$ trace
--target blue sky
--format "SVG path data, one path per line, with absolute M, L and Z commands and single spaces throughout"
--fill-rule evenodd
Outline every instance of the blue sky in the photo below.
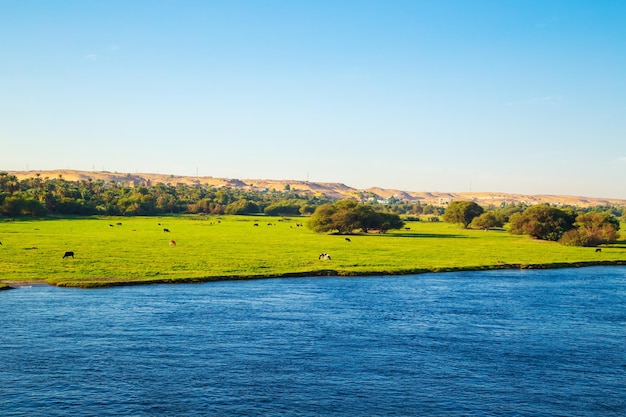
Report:
M 344 183 L 361 189 L 376 186 L 413 191 L 496 191 L 514 193 L 575 195 L 626 198 L 626 1 L 479 0 L 340 1 L 183 1 L 72 1 L 0 0 L 0 170 L 80 169 L 240 178 L 289 179 Z

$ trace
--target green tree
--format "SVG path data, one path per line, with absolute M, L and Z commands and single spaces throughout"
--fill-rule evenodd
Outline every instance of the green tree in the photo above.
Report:
M 379 229 L 383 232 L 394 229 L 400 229 L 404 227 L 404 223 L 398 215 L 393 213 L 377 213 L 377 216 L 380 222 Z
M 316 206 L 312 204 L 304 204 L 300 207 L 299 212 L 300 214 L 305 215 L 310 215 L 314 213 L 316 208 Z
M 226 214 L 230 214 L 241 215 L 259 213 L 259 206 L 255 203 L 246 199 L 240 199 L 226 206 L 225 211 Z
M 397 214 L 376 212 L 371 206 L 359 203 L 353 200 L 341 200 L 337 202 L 325 204 L 317 208 L 311 217 L 307 227 L 317 232 L 325 232 L 336 231 L 340 234 L 348 234 L 358 229 L 366 232 L 371 229 L 375 229 L 384 232 L 388 230 L 401 228 L 404 224 Z
M 484 211 L 484 209 L 476 203 L 472 201 L 452 201 L 448 206 L 443 215 L 444 221 L 451 223 L 457 223 L 462 224 L 463 228 L 467 228 L 474 218 L 481 215 Z
M 15 194 L 4 199 L 0 208 L 0 214 L 13 217 L 18 216 L 32 216 L 34 217 L 46 215 L 46 208 L 42 203 L 30 197 L 25 196 L 20 193 Z
M 357 216 L 356 210 L 359 204 L 355 201 L 351 200 L 341 200 L 335 203 L 325 204 L 317 208 L 308 224 L 309 228 L 317 232 L 327 232 L 335 230 L 342 234 L 352 233 L 353 230 L 360 228 L 361 224 Z
M 578 246 L 595 246 L 608 243 L 614 243 L 619 237 L 619 233 L 620 225 L 618 220 L 613 215 L 606 213 L 583 213 L 578 215 L 574 224 L 575 228 L 568 231 L 563 235 L 559 242 L 565 245 Z
M 557 241 L 562 237 L 565 232 L 574 228 L 575 213 L 546 205 L 536 205 L 530 207 L 523 212 L 513 214 L 510 219 L 510 223 L 509 232 L 513 234 L 527 234 L 533 237 L 544 240 Z
M 286 201 L 284 202 L 278 202 L 270 204 L 266 207 L 265 206 L 264 212 L 266 215 L 275 216 L 300 215 L 300 205 L 290 201 Z
M 494 211 L 487 211 L 478 216 L 474 218 L 470 224 L 471 228 L 483 229 L 487 229 L 497 227 L 502 227 L 504 223 L 501 216 L 500 216 Z

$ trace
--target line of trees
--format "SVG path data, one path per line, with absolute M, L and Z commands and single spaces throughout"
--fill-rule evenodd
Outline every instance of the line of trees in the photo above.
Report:
M 403 227 L 399 215 L 404 214 L 411 218 L 417 215 L 442 215 L 445 221 L 459 224 L 464 227 L 485 229 L 507 227 L 511 233 L 526 234 L 541 239 L 557 241 L 567 245 L 591 246 L 614 242 L 619 236 L 619 216 L 626 221 L 626 208 L 621 206 L 581 208 L 540 205 L 529 206 L 521 204 L 484 208 L 471 201 L 453 201 L 446 208 L 399 201 L 389 201 L 383 204 L 373 202 L 370 195 L 361 196 L 365 203 L 352 200 L 337 200 L 324 196 L 298 192 L 290 189 L 261 191 L 238 188 L 177 184 L 158 184 L 150 186 L 135 186 L 99 180 L 66 181 L 61 175 L 57 178 L 43 178 L 39 175 L 21 180 L 5 172 L 0 172 L 0 215 L 12 217 L 20 216 L 71 215 L 153 215 L 174 213 L 233 214 L 250 214 L 263 213 L 276 216 L 301 215 L 312 215 L 310 224 L 313 230 L 349 233 L 355 230 L 374 230 L 385 231 Z
M 510 233 L 517 234 L 527 234 L 536 238 L 544 240 L 557 241 L 565 245 L 576 246 L 595 246 L 608 243 L 614 243 L 619 237 L 620 224 L 618 219 L 607 213 L 577 213 L 571 210 L 564 210 L 554 207 L 539 205 L 528 208 L 522 213 L 515 214 L 510 220 Z
M 38 174 L 30 178 L 19 180 L 16 176 L 0 171 L 0 215 L 12 217 L 20 216 L 71 215 L 153 215 L 173 213 L 238 214 L 251 214 L 264 213 L 270 215 L 311 215 L 317 207 L 337 200 L 320 194 L 300 193 L 287 186 L 282 190 L 273 190 L 261 191 L 230 187 L 212 187 L 204 185 L 168 184 L 159 184 L 147 186 L 135 186 L 117 182 L 106 182 L 102 180 L 91 180 L 69 181 L 60 176 L 56 178 L 43 178 Z M 445 208 L 426 204 L 402 202 L 391 199 L 383 204 L 377 202 L 367 201 L 367 205 L 383 212 L 411 215 L 442 215 Z M 370 200 L 370 195 L 363 195 L 363 199 Z
M 525 234 L 541 240 L 557 241 L 564 245 L 581 246 L 593 246 L 616 242 L 619 237 L 620 223 L 617 215 L 624 217 L 624 208 L 603 209 L 598 207 L 583 210 L 570 207 L 562 208 L 546 205 L 534 205 L 529 207 L 519 206 L 485 211 L 481 206 L 471 201 L 453 201 L 448 206 L 443 216 L 445 221 L 459 224 L 465 228 L 478 228 L 483 229 L 500 228 L 507 224 L 509 233 L 520 235 Z
M 264 213 L 278 215 L 312 214 L 317 206 L 334 200 L 324 196 L 303 194 L 288 190 L 269 190 L 265 192 L 228 187 L 214 187 L 179 184 L 173 185 L 160 183 L 152 186 L 130 186 L 125 184 L 95 180 L 67 181 L 61 175 L 57 178 L 43 178 L 39 175 L 27 179 L 19 180 L 14 176 L 0 171 L 0 215 L 12 217 L 19 216 L 32 216 L 39 217 L 51 214 L 60 215 L 152 215 L 174 213 L 241 214 Z

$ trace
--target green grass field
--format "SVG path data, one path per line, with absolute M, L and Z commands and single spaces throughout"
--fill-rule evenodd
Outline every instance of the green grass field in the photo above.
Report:
M 568 247 L 556 243 L 539 241 L 501 231 L 464 230 L 455 225 L 443 223 L 409 222 L 410 230 L 392 231 L 386 234 L 354 235 L 347 242 L 345 236 L 318 234 L 295 224 L 307 222 L 306 218 L 284 218 L 240 216 L 205 217 L 195 216 L 174 217 L 104 217 L 59 219 L 0 221 L 0 284 L 28 281 L 40 281 L 55 285 L 87 287 L 153 282 L 184 282 L 220 279 L 236 279 L 307 275 L 359 275 L 398 274 L 437 271 L 532 267 L 553 267 L 573 265 L 626 263 L 626 244 L 622 242 L 602 249 L 600 254 L 592 248 Z M 323 252 L 331 254 L 332 260 L 319 260 L 318 255 Z M 75 251 L 75 258 L 61 259 L 66 251 Z M 169 244 L 170 240 L 176 240 L 175 248 Z

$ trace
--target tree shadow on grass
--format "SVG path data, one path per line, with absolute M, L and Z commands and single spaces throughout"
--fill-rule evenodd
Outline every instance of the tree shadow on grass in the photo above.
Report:
M 626 249 L 626 239 L 621 239 L 617 240 L 613 243 L 604 244 L 600 245 L 601 247 L 608 248 L 613 248 Z
M 409 233 L 377 234 L 368 234 L 362 233 L 357 236 L 385 237 L 390 237 L 413 238 L 434 238 L 451 239 L 455 239 L 476 238 L 471 236 L 454 234 L 431 234 Z

